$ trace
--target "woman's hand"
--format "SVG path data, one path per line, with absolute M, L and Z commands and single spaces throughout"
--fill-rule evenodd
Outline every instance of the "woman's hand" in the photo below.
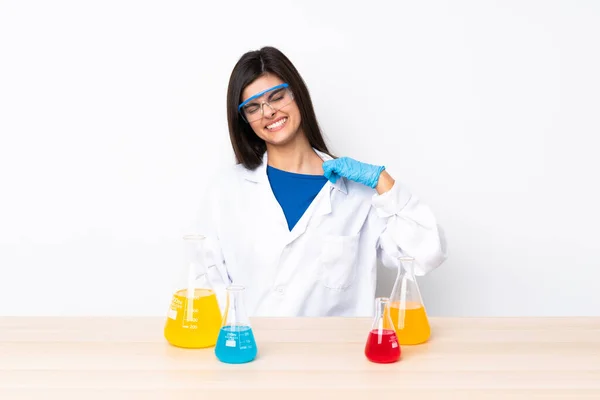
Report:
M 343 157 L 326 161 L 322 165 L 325 177 L 335 184 L 340 176 L 376 189 L 380 194 L 387 191 L 393 186 L 394 182 L 390 175 L 385 172 L 385 167 L 360 162 L 348 157 Z

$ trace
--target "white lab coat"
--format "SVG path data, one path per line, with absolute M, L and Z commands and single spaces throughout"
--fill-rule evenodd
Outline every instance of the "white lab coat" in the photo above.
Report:
M 328 181 L 290 232 L 284 214 L 273 193 L 266 173 L 267 157 L 265 152 L 262 164 L 255 170 L 248 170 L 240 164 L 218 175 L 214 183 L 209 185 L 206 201 L 200 210 L 197 232 L 208 237 L 207 248 L 211 250 L 206 260 L 211 272 L 220 272 L 220 277 L 212 278 L 223 308 L 223 285 L 234 283 L 246 286 L 244 297 L 248 316 L 373 316 L 376 283 L 377 259 L 389 268 L 398 268 L 398 257 L 407 255 L 415 258 L 415 274 L 423 275 L 439 266 L 446 258 L 445 239 L 431 210 L 397 181 L 391 190 L 381 195 L 371 188 L 344 178 L 333 184 Z M 330 160 L 330 156 L 315 150 L 323 160 Z

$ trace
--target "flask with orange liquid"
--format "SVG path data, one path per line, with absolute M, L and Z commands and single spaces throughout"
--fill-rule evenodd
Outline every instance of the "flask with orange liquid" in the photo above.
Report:
M 174 346 L 186 348 L 202 348 L 215 346 L 221 325 L 222 317 L 216 294 L 209 278 L 207 269 L 204 263 L 204 235 L 184 235 L 186 263 L 177 283 L 164 327 L 164 335 L 167 341 Z
M 430 336 L 430 327 L 427 315 L 417 283 L 413 268 L 414 258 L 410 257 L 400 257 L 400 264 L 396 280 L 390 298 L 390 312 L 392 320 L 400 345 L 412 345 L 426 342 Z

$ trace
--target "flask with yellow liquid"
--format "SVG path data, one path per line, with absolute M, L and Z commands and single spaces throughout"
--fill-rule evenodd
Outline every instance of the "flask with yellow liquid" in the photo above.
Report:
M 164 335 L 167 341 L 174 346 L 186 348 L 203 348 L 215 346 L 221 326 L 222 316 L 216 294 L 209 278 L 207 268 L 204 262 L 205 250 L 204 244 L 205 236 L 193 234 L 184 236 L 184 241 L 186 261 L 183 266 L 183 270 L 175 288 L 171 304 L 167 314 L 166 322 L 164 328 Z
M 402 345 L 411 345 L 420 344 L 426 342 L 430 337 L 431 330 L 427 315 L 417 283 L 413 268 L 414 258 L 410 257 L 399 257 L 400 263 L 396 280 L 390 297 L 389 310 L 399 343 Z

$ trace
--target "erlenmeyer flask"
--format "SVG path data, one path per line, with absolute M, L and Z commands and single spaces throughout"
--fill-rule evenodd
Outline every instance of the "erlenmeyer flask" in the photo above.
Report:
M 221 312 L 215 292 L 210 281 L 204 261 L 204 235 L 184 235 L 185 256 L 186 260 L 183 266 L 183 270 L 180 274 L 168 313 L 164 329 L 164 335 L 167 341 L 175 346 L 187 348 L 202 348 L 214 346 L 216 343 L 221 322 Z
M 390 298 L 390 308 L 391 318 L 396 331 L 399 342 L 403 345 L 412 345 L 426 342 L 430 336 L 430 327 L 427 315 L 416 280 L 413 269 L 414 265 L 414 258 L 410 257 L 399 257 L 400 264 L 396 280 Z
M 245 287 L 240 285 L 231 285 L 227 287 L 227 305 L 222 326 L 220 331 L 215 349 L 215 355 L 221 362 L 233 364 L 247 363 L 255 359 L 257 352 L 257 347 L 251 326 L 245 310 L 243 295 Z
M 398 361 L 401 355 L 401 351 L 394 328 L 389 313 L 389 299 L 380 297 L 375 299 L 375 316 L 372 325 L 365 347 L 365 355 L 371 361 L 377 363 L 392 363 Z

